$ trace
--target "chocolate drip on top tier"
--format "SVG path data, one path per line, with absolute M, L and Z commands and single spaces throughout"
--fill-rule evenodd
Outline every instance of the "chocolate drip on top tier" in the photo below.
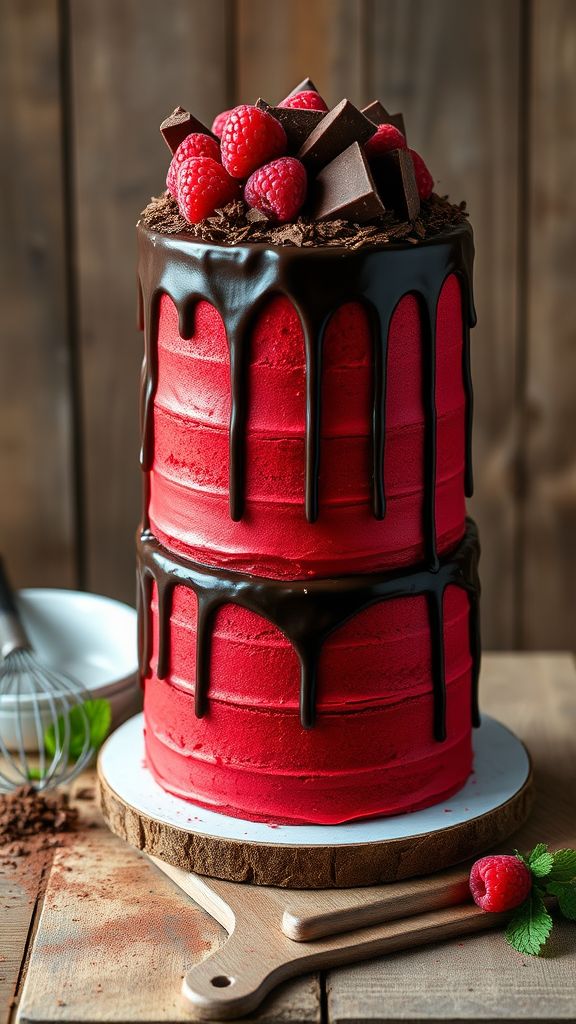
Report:
M 231 519 L 240 520 L 243 514 L 245 495 L 245 432 L 247 416 L 247 379 L 252 324 L 263 306 L 273 295 L 284 295 L 292 302 L 302 322 L 306 367 L 306 449 L 305 510 L 308 521 L 315 522 L 319 511 L 320 436 L 323 339 L 331 315 L 344 303 L 359 301 L 367 308 L 372 326 L 374 379 L 372 421 L 372 501 L 374 517 L 383 519 L 386 511 L 384 460 L 386 429 L 386 390 L 388 334 L 393 313 L 405 294 L 416 294 L 422 310 L 424 405 L 426 419 L 424 529 L 426 562 L 431 570 L 438 570 L 435 512 L 436 470 L 436 311 L 442 287 L 449 274 L 457 274 L 462 286 L 464 327 L 463 350 L 463 383 L 466 396 L 466 496 L 472 493 L 471 441 L 472 411 L 469 329 L 475 322 L 472 288 L 473 238 L 471 229 L 466 223 L 416 245 L 403 243 L 380 249 L 269 247 L 262 244 L 219 246 L 192 240 L 189 235 L 163 235 L 139 226 L 139 274 L 145 335 L 141 411 L 142 435 L 141 464 L 146 477 L 152 467 L 154 451 L 153 408 L 157 377 L 157 336 L 160 296 L 168 294 L 178 310 L 180 335 L 185 339 L 193 335 L 195 305 L 203 299 L 215 306 L 224 321 L 229 349 L 231 388 L 229 494 Z M 143 524 L 147 525 L 147 480 Z
M 151 612 L 152 582 L 157 588 L 159 639 L 156 674 L 161 680 L 169 674 L 170 618 L 174 586 L 184 586 L 193 590 L 197 598 L 197 629 L 195 699 L 196 715 L 201 718 L 206 711 L 209 688 L 211 628 L 216 610 L 229 603 L 246 608 L 274 624 L 291 643 L 300 660 L 300 717 L 304 728 L 311 728 L 315 722 L 318 668 L 321 649 L 327 637 L 360 612 L 381 601 L 425 594 L 428 606 L 431 640 L 435 738 L 442 742 L 446 737 L 446 698 L 443 601 L 446 588 L 453 585 L 466 589 L 469 596 L 469 632 L 472 661 L 472 687 L 471 710 L 473 725 L 479 725 L 477 691 L 480 661 L 478 557 L 480 552 L 477 529 L 473 521 L 468 519 L 465 537 L 454 553 L 441 559 L 437 571 L 433 572 L 421 566 L 393 573 L 366 574 L 325 579 L 281 581 L 201 565 L 171 553 L 146 530 L 138 539 L 139 660 L 142 677 L 149 675 L 152 643 Z

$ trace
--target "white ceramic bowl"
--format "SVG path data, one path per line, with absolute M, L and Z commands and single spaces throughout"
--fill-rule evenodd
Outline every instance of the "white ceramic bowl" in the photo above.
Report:
M 85 687 L 91 698 L 106 698 L 111 704 L 113 729 L 141 708 L 141 693 L 138 681 L 136 611 L 125 604 L 103 596 L 70 590 L 48 589 L 25 589 L 17 593 L 16 600 L 27 632 L 38 660 L 49 668 L 69 674 Z M 14 750 L 17 744 L 15 696 L 0 697 L 0 732 L 6 744 Z M 23 739 L 26 750 L 33 751 L 37 746 L 37 737 L 30 699 L 24 696 L 22 710 Z M 48 703 L 40 697 L 40 710 L 44 725 L 49 723 Z

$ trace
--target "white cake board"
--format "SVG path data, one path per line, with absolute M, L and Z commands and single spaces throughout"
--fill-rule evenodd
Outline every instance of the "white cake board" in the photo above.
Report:
M 108 739 L 100 752 L 98 766 L 103 812 L 112 830 L 148 853 L 190 871 L 231 880 L 290 886 L 294 888 L 351 886 L 397 880 L 444 868 L 482 852 L 520 827 L 530 812 L 532 783 L 530 759 L 525 747 L 509 729 L 486 715 L 480 728 L 474 732 L 474 771 L 463 788 L 449 800 L 418 812 L 335 825 L 271 825 L 230 817 L 200 807 L 164 792 L 145 766 L 143 714 L 131 718 Z

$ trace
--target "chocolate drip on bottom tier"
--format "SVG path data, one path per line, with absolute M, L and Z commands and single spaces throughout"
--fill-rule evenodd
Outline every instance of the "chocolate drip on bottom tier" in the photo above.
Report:
M 220 246 L 198 242 L 186 235 L 165 236 L 139 226 L 141 322 L 145 332 L 145 354 L 142 373 L 141 421 L 142 431 L 141 465 L 147 477 L 152 468 L 154 455 L 153 405 L 158 373 L 157 335 L 161 295 L 169 295 L 178 310 L 180 335 L 185 339 L 193 336 L 195 307 L 199 300 L 206 300 L 218 310 L 224 322 L 230 355 L 231 407 L 229 435 L 229 491 L 231 519 L 242 519 L 245 496 L 245 431 L 248 412 L 247 378 L 250 355 L 250 337 L 254 322 L 263 305 L 275 295 L 285 295 L 295 307 L 303 327 L 306 368 L 306 443 L 305 510 L 308 521 L 315 522 L 319 513 L 319 492 L 323 340 L 329 320 L 338 307 L 349 302 L 362 302 L 370 318 L 373 341 L 372 470 L 373 515 L 383 520 L 386 509 L 384 466 L 386 427 L 386 390 L 388 335 L 394 311 L 404 295 L 414 294 L 422 305 L 423 402 L 426 420 L 424 522 L 425 557 L 428 567 L 435 572 L 439 565 L 436 538 L 436 317 L 439 298 L 446 279 L 456 273 L 462 286 L 464 328 L 462 365 L 466 407 L 466 496 L 472 493 L 471 437 L 472 425 L 472 387 L 470 369 L 469 329 L 475 322 L 472 288 L 473 239 L 469 225 L 460 225 L 417 245 L 397 244 L 378 249 L 271 247 L 260 244 Z M 145 503 L 143 524 L 147 525 L 148 507 Z
M 403 571 L 309 580 L 281 581 L 201 565 L 169 552 L 146 530 L 138 538 L 139 659 L 142 677 L 150 675 L 152 582 L 156 582 L 159 626 L 159 644 L 156 675 L 161 679 L 168 675 L 170 668 L 170 623 L 173 589 L 183 585 L 195 593 L 197 600 L 197 639 L 195 701 L 196 716 L 202 717 L 206 711 L 209 687 L 211 630 L 215 613 L 222 605 L 233 604 L 246 608 L 274 624 L 291 643 L 300 660 L 300 715 L 303 728 L 311 728 L 315 722 L 318 667 L 322 646 L 327 637 L 355 615 L 374 604 L 387 599 L 426 595 L 431 633 L 434 713 L 434 737 L 439 741 L 446 739 L 446 699 L 443 598 L 446 587 L 454 585 L 467 590 L 470 605 L 469 630 L 472 661 L 472 722 L 479 725 L 477 692 L 480 662 L 478 561 L 480 551 L 477 527 L 469 518 L 464 539 L 452 554 L 442 558 L 434 572 L 420 566 Z

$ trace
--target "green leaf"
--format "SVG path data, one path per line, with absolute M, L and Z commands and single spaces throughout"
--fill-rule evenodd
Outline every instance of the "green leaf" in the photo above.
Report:
M 553 882 L 547 882 L 547 892 L 557 897 L 560 910 L 565 917 L 571 920 L 576 920 L 576 883 L 572 882 Z
M 548 851 L 548 845 L 545 843 L 538 843 L 533 849 L 532 851 L 527 854 L 528 861 L 529 865 L 532 860 L 537 858 Z
M 109 732 L 111 721 L 111 707 L 109 702 L 104 699 L 86 701 L 70 710 L 68 718 L 70 732 L 69 745 L 69 761 L 74 762 L 81 756 L 85 741 L 87 728 L 89 730 L 90 745 L 95 749 L 99 748 Z M 44 738 L 46 750 L 49 756 L 53 757 L 57 746 L 57 736 L 61 744 L 65 739 L 65 720 L 62 715 L 58 719 L 56 730 L 53 725 L 47 729 Z
M 539 893 L 533 892 L 517 911 L 506 929 L 506 939 L 519 953 L 538 956 L 550 933 L 553 922 Z
M 514 855 L 523 863 L 524 863 L 526 867 L 530 867 L 529 866 L 528 856 L 521 853 L 519 850 L 515 849 L 514 851 Z
M 554 861 L 553 855 L 548 851 L 547 844 L 539 843 L 528 856 L 528 866 L 535 877 L 540 878 L 546 877 L 552 869 Z
M 570 849 L 563 849 L 555 852 L 553 866 L 549 878 L 550 881 L 569 882 L 576 879 L 576 850 Z

